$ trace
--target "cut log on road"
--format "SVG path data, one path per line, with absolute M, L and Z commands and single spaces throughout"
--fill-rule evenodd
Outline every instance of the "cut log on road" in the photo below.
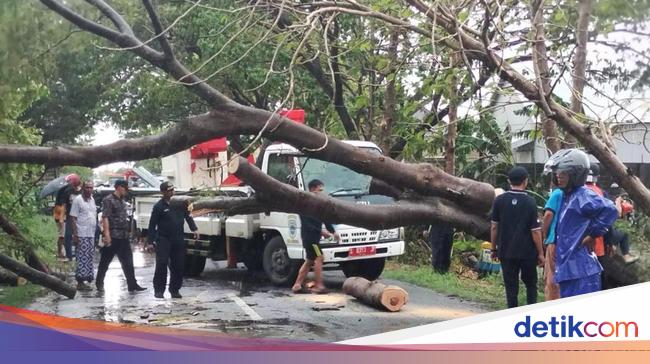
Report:
M 367 279 L 360 277 L 351 277 L 346 279 L 343 285 L 343 292 L 350 295 L 371 306 L 379 308 L 384 308 L 392 312 L 398 311 L 408 302 L 408 293 L 402 288 L 392 285 L 386 285 L 381 283 L 368 281 Z
M 69 298 L 74 298 L 77 290 L 72 286 L 51 275 L 41 272 L 13 259 L 6 255 L 0 253 L 0 265 L 10 271 L 20 276 L 25 278 L 31 282 L 45 287 L 55 291 Z
M 24 285 L 27 281 L 23 278 L 5 269 L 0 268 L 0 284 L 5 284 L 9 285 L 14 286 Z

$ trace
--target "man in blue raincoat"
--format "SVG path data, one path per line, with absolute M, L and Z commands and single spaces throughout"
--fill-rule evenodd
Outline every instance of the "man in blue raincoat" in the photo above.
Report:
M 560 294 L 563 298 L 597 291 L 601 289 L 600 275 L 603 270 L 593 250 L 594 243 L 596 238 L 604 235 L 617 218 L 617 210 L 611 201 L 598 195 L 584 186 L 589 170 L 590 165 L 588 157 L 585 153 L 577 149 L 567 149 L 559 151 L 549 158 L 547 165 L 557 177 L 558 184 L 564 193 L 556 229 L 556 257 L 555 280 L 560 286 Z

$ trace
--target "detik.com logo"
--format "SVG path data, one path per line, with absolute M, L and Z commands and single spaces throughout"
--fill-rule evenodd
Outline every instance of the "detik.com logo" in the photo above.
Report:
M 562 315 L 559 319 L 554 315 L 547 321 L 540 320 L 536 321 L 532 321 L 531 316 L 526 315 L 524 320 L 516 323 L 514 327 L 514 331 L 517 336 L 523 338 L 527 338 L 531 337 L 542 338 L 549 336 L 555 338 L 592 337 L 638 337 L 639 328 L 637 323 L 633 321 L 626 322 L 622 321 L 611 322 L 607 321 L 601 322 L 576 320 L 573 315 Z

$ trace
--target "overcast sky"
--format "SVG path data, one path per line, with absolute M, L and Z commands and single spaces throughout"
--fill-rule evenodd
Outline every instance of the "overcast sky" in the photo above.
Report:
M 119 132 L 116 128 L 109 124 L 103 122 L 95 125 L 94 128 L 95 135 L 91 144 L 96 146 L 103 145 L 111 143 L 118 141 L 121 137 Z M 104 165 L 94 169 L 96 173 L 97 172 L 105 170 L 109 171 L 113 171 L 118 169 L 122 167 L 126 167 L 128 163 L 121 162 Z

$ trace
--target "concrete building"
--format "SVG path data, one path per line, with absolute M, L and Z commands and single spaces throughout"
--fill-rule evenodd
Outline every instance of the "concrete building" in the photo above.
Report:
M 511 143 L 513 156 L 516 163 L 526 166 L 532 174 L 541 173 L 544 163 L 550 154 L 541 138 L 541 125 L 537 119 L 526 112 L 526 108 L 530 109 L 533 105 L 516 92 L 512 94 L 500 94 L 493 99 L 492 106 L 493 114 L 501 129 L 512 135 Z M 650 122 L 637 123 L 621 123 L 610 126 L 613 142 L 618 156 L 621 160 L 635 175 L 639 176 L 646 186 L 650 186 Z M 600 184 L 605 188 L 612 183 L 611 177 L 605 168 L 601 168 Z

